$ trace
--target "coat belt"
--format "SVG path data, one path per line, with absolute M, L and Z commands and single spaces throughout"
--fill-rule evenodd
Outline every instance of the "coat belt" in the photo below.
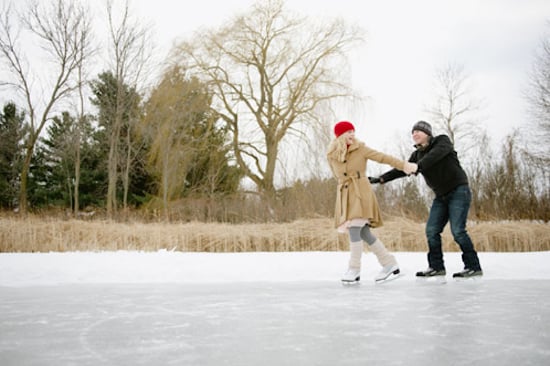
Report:
M 365 176 L 361 177 L 361 175 L 358 171 L 356 175 L 341 177 L 338 182 L 337 193 L 337 202 L 339 202 L 340 222 L 344 222 L 347 218 L 347 209 L 349 194 L 348 185 L 353 183 L 357 197 L 360 199 L 362 198 L 358 183 L 358 179 L 365 178 Z

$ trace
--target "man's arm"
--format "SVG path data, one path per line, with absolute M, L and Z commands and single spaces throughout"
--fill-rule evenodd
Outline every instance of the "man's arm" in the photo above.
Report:
M 369 181 L 373 184 L 379 183 L 382 184 L 391 181 L 395 179 L 401 178 L 408 175 L 406 173 L 400 170 L 396 169 L 392 169 L 378 177 L 369 177 Z M 414 152 L 412 153 L 410 157 L 408 161 L 408 162 L 412 163 L 416 163 L 416 156 Z
M 379 177 L 379 183 L 381 184 L 406 176 L 405 172 L 395 169 L 393 169 L 383 174 Z

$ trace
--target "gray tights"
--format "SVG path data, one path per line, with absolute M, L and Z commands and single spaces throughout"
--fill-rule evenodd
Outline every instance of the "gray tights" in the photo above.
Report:
M 365 225 L 362 227 L 355 226 L 349 227 L 349 231 L 350 241 L 353 242 L 358 242 L 362 240 L 363 240 L 368 243 L 367 244 L 371 245 L 375 242 L 377 238 L 373 235 L 368 225 Z

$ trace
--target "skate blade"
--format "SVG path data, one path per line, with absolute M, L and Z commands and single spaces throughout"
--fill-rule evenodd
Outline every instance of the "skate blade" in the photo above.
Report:
M 349 281 L 345 280 L 341 280 L 342 285 L 346 287 L 351 286 L 355 286 L 360 284 L 360 280 L 355 280 Z
M 472 276 L 470 277 L 453 277 L 453 279 L 457 282 L 462 282 L 475 281 L 481 281 L 483 276 Z
M 444 276 L 433 276 L 431 277 L 416 277 L 416 281 L 419 283 L 432 284 L 446 284 L 447 282 L 446 277 Z

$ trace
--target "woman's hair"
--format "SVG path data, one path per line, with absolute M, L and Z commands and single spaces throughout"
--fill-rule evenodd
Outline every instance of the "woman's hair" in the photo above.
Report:
M 347 150 L 347 146 L 346 139 L 344 135 L 341 135 L 333 140 L 329 146 L 328 153 L 326 154 L 334 156 L 338 162 L 344 162 L 344 161 L 346 157 Z

